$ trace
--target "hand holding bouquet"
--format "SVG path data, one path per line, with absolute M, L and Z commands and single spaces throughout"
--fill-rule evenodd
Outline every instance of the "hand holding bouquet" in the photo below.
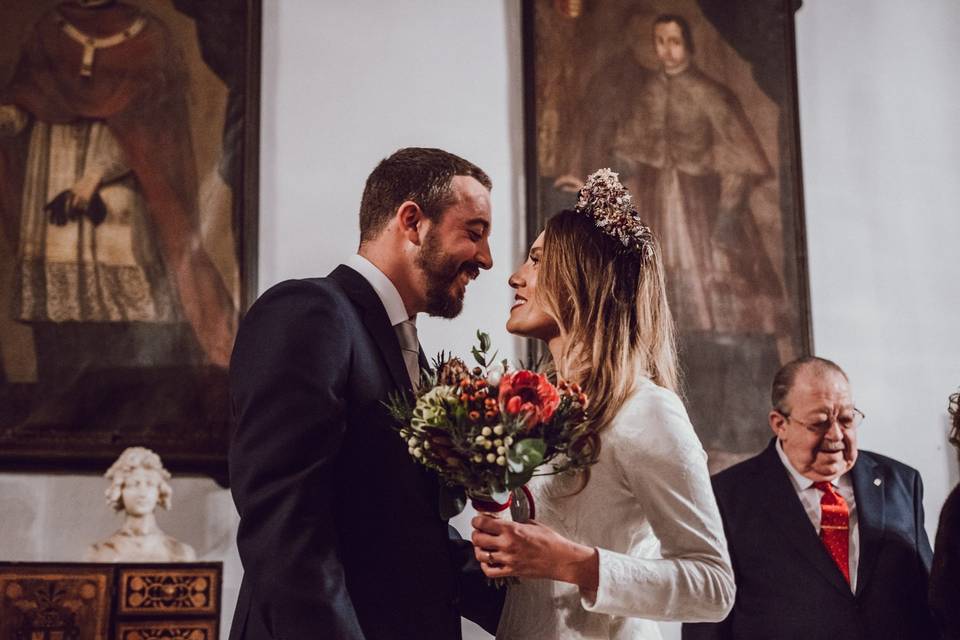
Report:
M 512 492 L 522 487 L 537 473 L 553 473 L 587 467 L 596 460 L 587 436 L 587 398 L 576 385 L 560 383 L 555 387 L 545 376 L 526 369 L 508 371 L 505 363 L 491 364 L 496 358 L 488 356 L 490 341 L 486 334 L 478 332 L 479 346 L 472 350 L 479 366 L 469 368 L 460 358 L 440 356 L 435 360 L 435 373 L 428 374 L 415 397 L 394 396 L 388 406 L 412 457 L 439 475 L 445 487 L 441 497 L 442 517 L 449 518 L 463 510 L 466 497 L 470 497 L 478 511 L 495 512 L 508 507 Z

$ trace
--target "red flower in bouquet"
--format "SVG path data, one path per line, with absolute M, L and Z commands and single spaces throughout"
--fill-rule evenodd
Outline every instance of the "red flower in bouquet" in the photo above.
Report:
M 560 402 L 560 395 L 558 391 L 548 380 L 545 376 L 526 370 L 521 370 L 504 375 L 499 386 L 499 402 L 506 414 L 513 416 L 525 414 L 525 425 L 528 430 L 551 419 Z

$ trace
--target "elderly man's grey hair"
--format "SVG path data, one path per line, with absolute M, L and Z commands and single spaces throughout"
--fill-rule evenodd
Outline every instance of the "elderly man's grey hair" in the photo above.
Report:
M 158 505 L 166 509 L 172 507 L 172 489 L 167 480 L 171 479 L 171 474 L 163 467 L 160 457 L 152 450 L 142 447 L 128 447 L 119 457 L 108 470 L 104 477 L 110 480 L 111 484 L 105 493 L 107 502 L 114 510 L 119 511 L 124 509 L 122 494 L 123 487 L 127 478 L 135 469 L 142 468 L 157 473 L 159 479 L 158 496 Z

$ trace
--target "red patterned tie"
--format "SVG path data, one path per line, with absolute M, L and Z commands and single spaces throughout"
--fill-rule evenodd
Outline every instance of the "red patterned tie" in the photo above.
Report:
M 829 481 L 814 482 L 814 487 L 823 492 L 821 500 L 821 525 L 820 536 L 829 554 L 844 576 L 849 585 L 850 581 L 849 570 L 849 511 L 846 502 Z

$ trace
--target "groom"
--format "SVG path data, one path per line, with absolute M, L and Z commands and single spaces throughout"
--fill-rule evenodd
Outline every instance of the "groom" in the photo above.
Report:
M 494 632 L 503 596 L 487 586 L 467 544 L 438 515 L 438 479 L 412 461 L 383 404 L 394 391 L 411 392 L 425 361 L 416 336 L 417 313 L 453 318 L 460 313 L 467 283 L 492 265 L 488 240 L 491 222 L 488 175 L 468 161 L 439 149 L 405 148 L 382 161 L 368 177 L 360 206 L 360 251 L 324 278 L 285 281 L 271 288 L 251 307 L 240 328 L 230 367 L 231 390 L 237 423 L 229 454 L 232 493 L 241 517 L 237 542 L 245 571 L 230 636 L 231 640 L 304 640 L 459 639 L 461 613 Z

